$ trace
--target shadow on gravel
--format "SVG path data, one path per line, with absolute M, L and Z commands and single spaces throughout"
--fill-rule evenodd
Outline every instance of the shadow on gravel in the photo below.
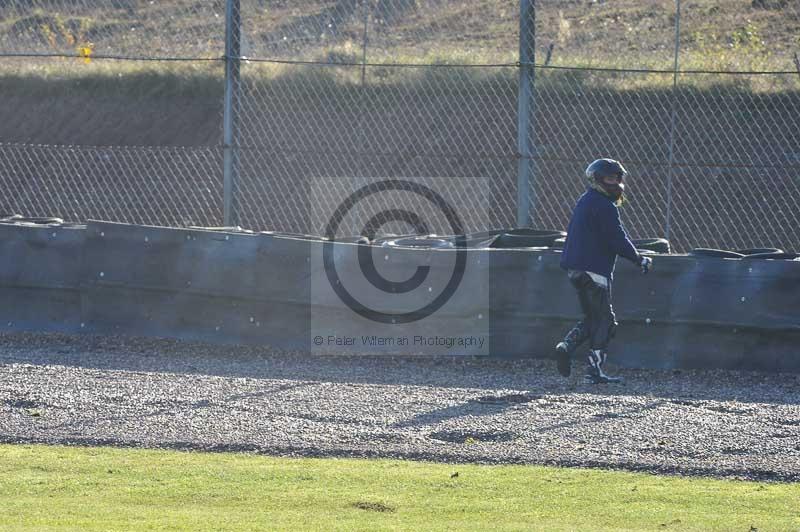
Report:
M 118 415 L 92 418 L 95 423 L 114 422 L 128 422 L 133 419 L 156 418 L 175 415 L 176 412 L 197 411 L 214 407 L 225 406 L 228 410 L 242 409 L 238 402 L 244 399 L 252 398 L 265 397 L 308 386 L 313 383 L 304 382 L 279 386 L 269 390 L 243 394 L 236 394 L 227 396 L 222 400 L 216 400 L 212 401 L 205 399 L 194 401 L 161 400 L 144 402 L 143 406 L 156 407 L 162 407 L 144 413 L 138 412 L 127 415 Z M 3 402 L 9 407 L 25 409 L 51 406 L 45 403 L 39 403 L 23 400 L 8 400 Z M 75 428 L 80 429 L 85 423 L 85 419 L 79 418 L 74 421 L 49 425 L 49 430 L 53 430 Z M 314 421 L 340 421 L 315 416 Z
M 685 402 L 689 406 L 697 406 L 704 400 L 790 404 L 800 404 L 800 374 L 686 370 L 618 370 L 627 382 L 623 385 L 591 385 L 582 383 L 580 368 L 575 364 L 572 378 L 566 379 L 559 376 L 552 361 L 539 359 L 519 359 L 448 357 L 429 358 L 358 355 L 326 356 L 250 346 L 228 346 L 164 339 L 112 336 L 13 333 L 0 335 L 0 364 L 58 365 L 103 370 L 208 375 L 214 376 L 361 384 L 425 386 L 480 389 L 520 394 L 586 394 L 593 396 L 645 396 Z
M 514 394 L 488 395 L 469 400 L 464 403 L 422 413 L 404 421 L 392 425 L 393 428 L 404 428 L 434 425 L 452 418 L 458 418 L 469 415 L 474 417 L 496 415 L 514 405 L 528 403 L 541 397 L 537 395 L 516 393 Z M 457 441 L 452 439 L 438 438 L 432 435 L 436 439 L 447 441 Z M 463 437 L 458 441 L 463 442 Z
M 506 442 L 514 440 L 517 436 L 515 433 L 504 431 L 493 431 L 489 432 L 481 431 L 443 431 L 430 433 L 430 438 L 445 442 L 463 444 L 463 443 L 490 442 Z
M 549 425 L 537 426 L 537 432 L 541 433 L 557 431 L 565 428 L 569 428 L 577 426 L 583 426 L 602 422 L 611 419 L 627 418 L 644 412 L 650 410 L 654 410 L 671 401 L 663 400 L 655 400 L 643 405 L 614 412 L 604 412 L 593 415 L 592 418 L 573 420 Z
M 536 401 L 536 408 L 544 408 L 555 402 L 561 402 L 560 398 L 528 394 L 508 394 L 496 396 L 485 396 L 456 405 L 421 413 L 407 420 L 394 424 L 390 427 L 398 429 L 413 427 L 435 426 L 448 420 L 467 416 L 476 417 L 497 415 L 516 404 L 523 404 Z M 586 426 L 612 419 L 628 418 L 635 417 L 649 410 L 655 410 L 666 404 L 676 402 L 665 399 L 656 399 L 641 405 L 621 410 L 617 406 L 613 412 L 601 412 L 589 418 L 572 419 L 564 422 L 547 425 L 539 425 L 535 428 L 537 433 L 553 432 L 578 426 Z M 491 432 L 476 434 L 462 432 L 433 432 L 430 437 L 438 440 L 455 443 L 464 443 L 465 439 L 470 438 L 476 441 L 510 441 L 514 434 L 502 432 Z M 595 400 L 586 403 L 598 404 Z M 571 403 L 577 403 L 572 399 Z

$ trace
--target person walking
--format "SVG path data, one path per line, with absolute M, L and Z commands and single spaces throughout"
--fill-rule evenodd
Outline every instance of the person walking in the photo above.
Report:
M 618 207 L 625 202 L 623 180 L 629 174 L 618 160 L 601 158 L 592 162 L 585 170 L 589 188 L 578 199 L 569 224 L 560 264 L 567 271 L 568 279 L 576 291 L 584 318 L 576 324 L 556 346 L 557 368 L 561 376 L 570 376 L 572 355 L 584 342 L 589 341 L 590 348 L 585 378 L 588 383 L 600 383 L 621 382 L 621 378 L 608 376 L 602 369 L 607 359 L 607 347 L 614 335 L 617 324 L 612 306 L 611 289 L 617 255 L 626 258 L 641 268 L 642 273 L 646 273 L 652 268 L 652 259 L 641 255 L 634 246 L 621 222 Z

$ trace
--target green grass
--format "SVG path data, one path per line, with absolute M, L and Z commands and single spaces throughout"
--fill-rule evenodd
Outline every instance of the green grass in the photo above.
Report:
M 422 530 L 464 529 L 547 530 L 742 530 L 800 530 L 800 485 L 667 477 L 633 473 L 523 466 L 450 465 L 388 460 L 321 459 L 290 459 L 238 454 L 211 454 L 167 451 L 0 445 L 0 530 L 98 530 L 141 529 L 232 530 L 255 529 L 303 530 L 310 529 L 370 530 L 391 529 Z

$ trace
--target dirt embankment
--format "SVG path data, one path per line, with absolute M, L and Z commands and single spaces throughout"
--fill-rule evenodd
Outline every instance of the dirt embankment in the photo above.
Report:
M 108 95 L 86 95 L 31 97 L 17 95 L 5 98 L 0 110 L 0 142 L 100 146 L 218 146 L 221 142 L 222 120 L 222 97 L 156 96 L 150 98 L 130 99 Z

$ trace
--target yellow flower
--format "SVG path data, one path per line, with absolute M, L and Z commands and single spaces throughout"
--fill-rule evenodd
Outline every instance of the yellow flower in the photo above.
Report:
M 94 43 L 91 42 L 77 48 L 77 52 L 79 57 L 83 57 L 86 64 L 91 63 L 91 56 L 93 52 L 94 47 Z

